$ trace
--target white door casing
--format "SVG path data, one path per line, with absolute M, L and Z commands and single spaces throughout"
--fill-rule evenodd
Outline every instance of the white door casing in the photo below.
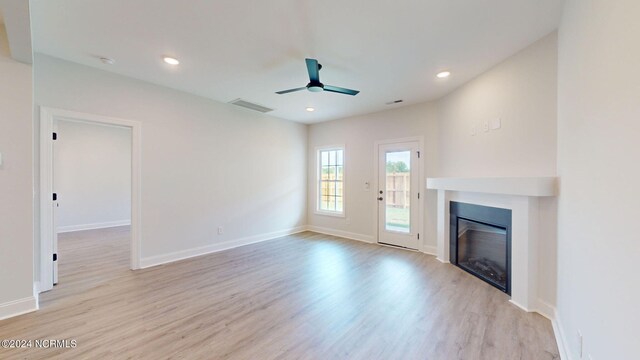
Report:
M 40 116 L 40 227 L 40 251 L 36 260 L 40 264 L 38 292 L 51 290 L 57 281 L 57 267 L 53 260 L 53 254 L 57 252 L 57 233 L 55 215 L 56 203 L 53 199 L 54 187 L 53 178 L 54 141 L 52 135 L 56 125 L 56 120 L 64 120 L 97 124 L 121 126 L 131 128 L 132 139 L 131 166 L 131 234 L 130 267 L 133 270 L 140 268 L 141 218 L 141 122 L 128 120 L 53 108 L 40 107 Z
M 58 212 L 59 204 L 58 195 L 56 191 L 55 176 L 55 155 L 57 139 L 53 140 L 52 136 L 52 158 L 51 160 L 52 164 L 51 169 L 52 189 L 53 193 L 51 206 L 52 210 L 52 224 L 54 230 L 52 236 L 53 243 L 52 248 L 53 252 L 52 257 L 53 255 L 53 283 L 54 285 L 58 283 L 58 266 L 59 262 L 57 261 L 58 253 Z M 56 134 L 56 138 L 58 133 L 58 122 L 54 120 L 52 126 L 53 134 Z

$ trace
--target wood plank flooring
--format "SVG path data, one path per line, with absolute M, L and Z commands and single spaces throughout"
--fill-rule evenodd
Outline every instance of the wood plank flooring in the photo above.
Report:
M 70 349 L 0 349 L 0 359 L 491 359 L 559 359 L 550 321 L 538 315 L 523 312 L 509 303 L 506 295 L 454 266 L 441 264 L 432 256 L 308 232 L 139 271 L 128 271 L 128 227 L 62 234 L 60 240 L 60 283 L 50 292 L 41 294 L 40 311 L 0 321 L 0 339 L 75 339 L 78 347 Z

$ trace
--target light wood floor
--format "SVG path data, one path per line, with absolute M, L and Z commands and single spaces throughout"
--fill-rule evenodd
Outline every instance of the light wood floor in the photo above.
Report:
M 41 307 L 39 311 L 0 322 L 0 339 L 77 339 L 76 349 L 0 349 L 0 359 L 109 359 L 113 358 L 152 359 L 178 358 L 187 359 L 553 359 L 559 358 L 550 322 L 537 314 L 526 313 L 509 304 L 506 295 L 454 266 L 441 264 L 431 256 L 308 232 L 135 272 L 128 270 L 128 227 L 63 234 L 60 240 L 60 283 L 50 292 L 41 294 Z

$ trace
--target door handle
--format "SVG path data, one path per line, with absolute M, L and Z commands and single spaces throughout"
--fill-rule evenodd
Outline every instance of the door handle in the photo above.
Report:
M 383 199 L 383 197 L 378 197 L 377 200 L 382 201 Z

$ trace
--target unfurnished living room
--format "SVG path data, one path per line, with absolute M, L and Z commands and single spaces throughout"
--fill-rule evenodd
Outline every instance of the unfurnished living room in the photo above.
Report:
M 0 0 L 0 359 L 497 359 L 639 360 L 640 318 L 640 237 L 632 228 L 640 216 L 640 0 L 325 0 L 234 1 L 230 0 Z

